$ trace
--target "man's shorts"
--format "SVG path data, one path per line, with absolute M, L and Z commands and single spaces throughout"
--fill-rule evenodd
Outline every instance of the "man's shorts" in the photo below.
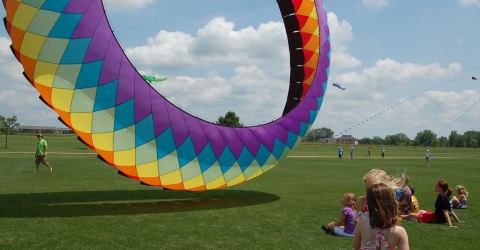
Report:
M 47 164 L 47 162 L 46 155 L 42 155 L 44 156 L 36 156 L 36 163 L 37 165 L 42 164 Z

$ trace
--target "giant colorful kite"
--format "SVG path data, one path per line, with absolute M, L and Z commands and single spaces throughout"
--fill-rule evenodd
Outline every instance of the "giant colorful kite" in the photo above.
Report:
M 272 123 L 248 128 L 229 128 L 216 125 L 192 116 L 171 103 L 144 80 L 126 56 L 112 32 L 101 0 L 3 0 L 6 11 L 5 26 L 13 42 L 11 49 L 24 68 L 24 75 L 40 94 L 42 100 L 58 114 L 61 121 L 69 127 L 78 135 L 80 140 L 98 152 L 100 158 L 115 167 L 121 174 L 138 180 L 145 184 L 176 190 L 202 191 L 230 187 L 258 177 L 272 168 L 293 148 L 315 120 L 322 103 L 327 84 L 330 47 L 326 13 L 323 7 L 323 0 L 277 0 L 283 16 L 288 36 L 291 58 L 291 77 L 288 98 L 283 116 Z

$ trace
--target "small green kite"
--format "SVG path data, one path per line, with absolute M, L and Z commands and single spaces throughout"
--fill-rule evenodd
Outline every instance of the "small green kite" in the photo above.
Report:
M 151 84 L 154 83 L 162 82 L 167 80 L 168 78 L 165 76 L 159 76 L 159 77 L 148 75 L 143 75 L 143 79 Z

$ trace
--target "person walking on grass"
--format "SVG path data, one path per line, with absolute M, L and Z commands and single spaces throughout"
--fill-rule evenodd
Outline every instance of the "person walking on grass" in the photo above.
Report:
M 41 164 L 45 165 L 50 171 L 52 174 L 53 170 L 53 169 L 50 165 L 47 160 L 48 148 L 48 144 L 46 140 L 44 138 L 42 134 L 38 134 L 37 137 L 38 141 L 37 143 L 37 147 L 35 155 L 35 159 L 36 169 L 35 174 L 39 174 L 39 168 Z
M 354 152 L 355 150 L 353 145 L 351 145 L 350 150 L 350 155 L 352 161 L 354 158 Z
M 342 159 L 344 154 L 344 149 L 341 147 L 339 147 L 338 151 L 338 155 L 339 159 Z
M 430 162 L 432 158 L 433 155 L 431 151 L 429 150 L 431 149 L 426 149 L 425 154 L 425 161 L 428 167 L 429 165 L 430 167 Z

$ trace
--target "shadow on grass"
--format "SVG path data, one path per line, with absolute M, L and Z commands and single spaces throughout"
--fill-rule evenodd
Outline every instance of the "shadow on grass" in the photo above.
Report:
M 193 211 L 221 209 L 229 208 L 250 206 L 278 201 L 281 198 L 273 194 L 254 191 L 228 190 L 212 191 L 200 193 L 150 190 L 132 190 L 124 191 L 121 190 L 117 191 L 62 192 L 52 193 L 30 193 L 8 194 L 0 194 L 0 217 L 13 218 L 52 217 L 71 217 L 117 215 L 154 214 Z

